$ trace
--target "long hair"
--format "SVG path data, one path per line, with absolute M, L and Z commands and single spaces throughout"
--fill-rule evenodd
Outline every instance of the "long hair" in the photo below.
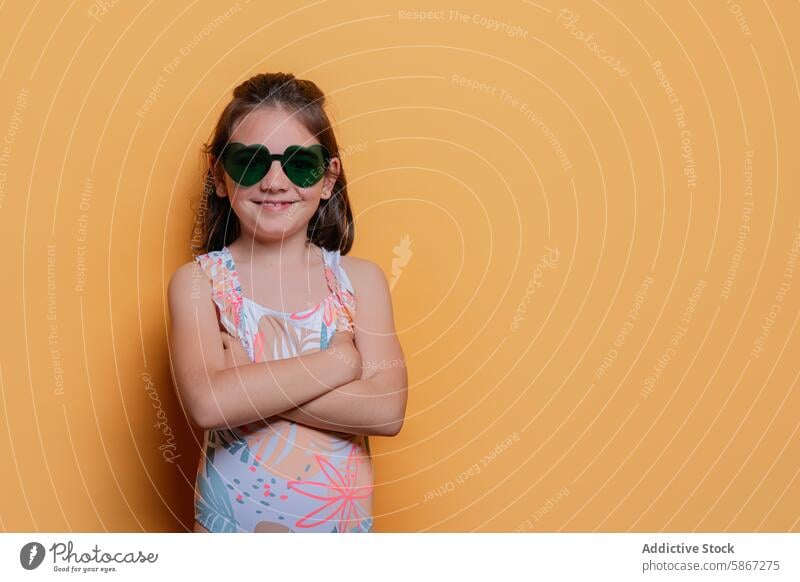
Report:
M 216 166 L 238 120 L 255 109 L 265 107 L 281 107 L 296 119 L 329 150 L 332 157 L 339 157 L 338 145 L 329 119 L 324 109 L 325 96 L 314 82 L 295 78 L 291 73 L 264 73 L 253 76 L 234 89 L 233 97 L 221 114 L 209 142 L 203 145 L 206 162 L 212 157 Z M 319 246 L 333 251 L 339 250 L 343 256 L 351 249 L 354 238 L 354 228 L 344 169 L 340 159 L 340 171 L 330 197 L 323 199 L 309 222 L 307 233 L 308 239 Z M 232 210 L 229 198 L 216 195 L 212 171 L 218 169 L 207 166 L 204 190 L 196 222 L 193 240 L 193 250 L 196 254 L 220 250 L 237 239 L 241 231 L 238 218 Z

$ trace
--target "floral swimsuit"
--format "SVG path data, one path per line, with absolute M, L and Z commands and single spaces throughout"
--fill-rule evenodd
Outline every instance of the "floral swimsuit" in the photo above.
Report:
M 367 436 L 317 429 L 274 416 L 233 428 L 206 430 L 204 437 L 204 454 L 200 460 L 195 487 L 195 519 L 210 532 L 372 532 L 372 498 L 373 470 Z M 220 322 L 230 335 L 239 338 L 253 362 L 292 358 L 305 352 L 326 348 L 336 328 L 337 318 L 343 318 L 352 327 L 351 314 L 355 313 L 354 290 L 340 262 L 340 252 L 323 249 L 325 275 L 331 294 L 313 308 L 293 313 L 279 312 L 257 304 L 243 295 L 233 258 L 228 248 L 194 257 L 211 281 L 213 300 L 219 312 Z

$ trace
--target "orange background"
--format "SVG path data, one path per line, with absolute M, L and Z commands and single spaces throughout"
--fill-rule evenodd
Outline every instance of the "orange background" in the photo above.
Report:
M 406 426 L 395 439 L 371 437 L 377 474 L 376 531 L 800 531 L 798 346 L 800 219 L 796 151 L 800 151 L 797 4 L 780 2 L 469 2 L 456 3 L 256 2 L 90 2 L 4 3 L 0 9 L 0 220 L 5 268 L 1 384 L 0 527 L 4 531 L 184 531 L 193 524 L 192 493 L 202 434 L 189 426 L 174 394 L 168 368 L 166 286 L 175 267 L 189 260 L 194 214 L 202 189 L 201 147 L 234 86 L 258 72 L 285 71 L 313 80 L 326 92 L 349 181 L 357 234 L 353 254 L 376 261 L 391 280 L 396 321 L 410 376 Z

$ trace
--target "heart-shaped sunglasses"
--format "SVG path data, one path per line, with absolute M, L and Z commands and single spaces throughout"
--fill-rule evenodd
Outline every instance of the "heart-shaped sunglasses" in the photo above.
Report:
M 274 160 L 278 160 L 284 172 L 293 183 L 300 187 L 310 187 L 317 183 L 323 176 L 328 166 L 331 157 L 327 148 L 321 144 L 314 144 L 310 146 L 291 145 L 287 147 L 283 154 L 271 154 L 267 147 L 262 144 L 245 145 L 234 141 L 226 146 L 221 155 L 221 160 L 224 168 L 232 180 L 243 186 L 251 186 L 262 180 L 269 170 Z

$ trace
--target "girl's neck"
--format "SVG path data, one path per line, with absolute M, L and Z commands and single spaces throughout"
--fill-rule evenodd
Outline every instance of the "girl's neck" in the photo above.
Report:
M 237 239 L 227 247 L 243 262 L 259 265 L 263 267 L 275 267 L 308 264 L 312 261 L 313 257 L 321 253 L 321 249 L 307 239 L 306 233 L 301 231 L 296 234 L 277 241 L 263 241 L 256 239 L 248 233 L 241 233 Z

